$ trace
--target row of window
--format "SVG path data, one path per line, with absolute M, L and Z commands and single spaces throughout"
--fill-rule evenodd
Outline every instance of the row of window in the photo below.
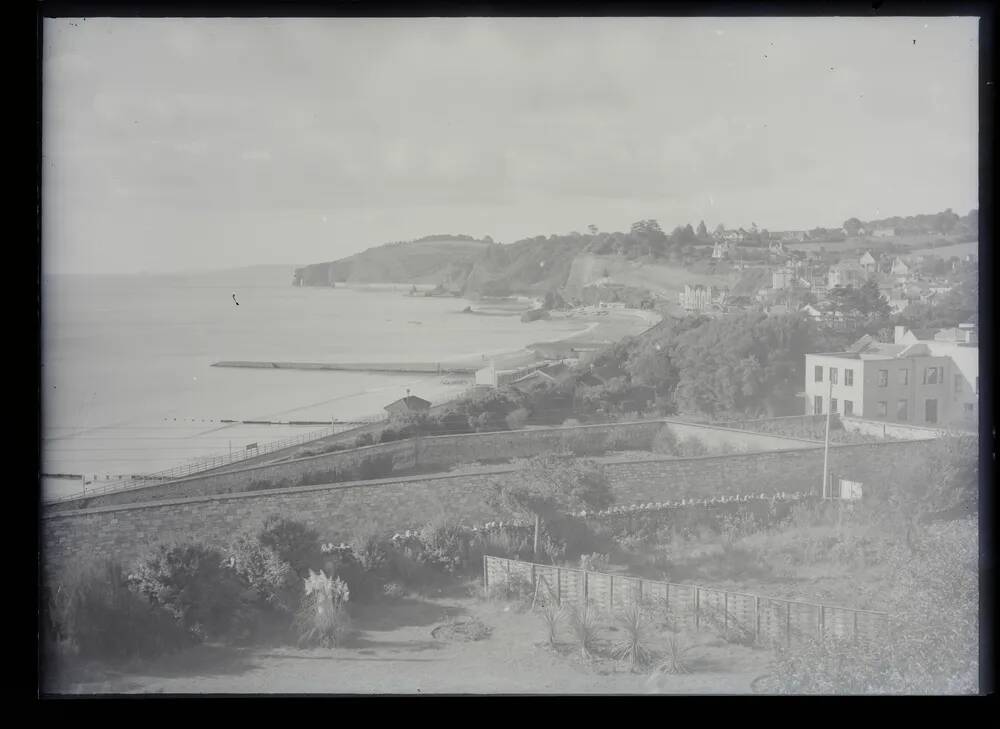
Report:
M 929 385 L 944 384 L 944 368 L 939 366 L 925 368 L 923 374 L 923 385 Z M 889 370 L 885 369 L 878 370 L 877 387 L 888 387 Z M 908 385 L 909 376 L 909 369 L 901 368 L 898 372 L 897 385 Z M 853 386 L 853 369 L 844 368 L 844 386 Z M 838 384 L 838 367 L 829 367 L 829 379 L 832 384 Z M 814 382 L 823 382 L 823 366 L 817 365 L 814 369 Z M 955 394 L 960 393 L 962 389 L 962 375 L 957 373 L 954 377 Z M 978 377 L 977 379 L 977 395 L 978 393 Z
M 925 423 L 937 423 L 938 415 L 938 403 L 936 398 L 925 399 Z M 897 402 L 895 419 L 901 421 L 907 421 L 909 417 L 907 399 L 899 399 Z M 875 417 L 887 418 L 889 401 L 877 401 Z M 823 413 L 823 396 L 814 396 L 814 413 Z M 844 400 L 844 415 L 849 416 L 853 414 L 853 402 L 849 400 Z M 830 398 L 830 413 L 838 413 L 839 403 L 837 398 Z M 972 404 L 966 404 L 964 409 L 968 415 L 973 409 Z

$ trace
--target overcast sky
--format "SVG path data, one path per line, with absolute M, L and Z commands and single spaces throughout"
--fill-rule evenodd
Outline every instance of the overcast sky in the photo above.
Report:
M 43 267 L 48 272 L 161 271 L 330 260 L 374 245 L 436 233 L 489 234 L 499 241 L 597 227 L 624 231 L 636 219 L 657 218 L 666 230 L 687 223 L 782 229 L 838 225 L 848 217 L 870 218 L 977 208 L 977 25 L 974 19 L 921 19 L 596 19 L 216 20 L 102 19 L 46 21 L 43 54 Z

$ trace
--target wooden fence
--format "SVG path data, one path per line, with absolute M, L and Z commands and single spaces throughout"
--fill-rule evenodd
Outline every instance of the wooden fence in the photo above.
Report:
M 789 647 L 805 640 L 835 638 L 856 641 L 877 636 L 887 625 L 887 613 L 773 598 L 689 584 L 678 584 L 617 574 L 602 573 L 573 568 L 545 565 L 484 555 L 484 585 L 487 590 L 520 582 L 535 590 L 542 578 L 562 606 L 588 604 L 609 615 L 631 605 L 642 602 L 659 603 L 676 626 L 687 629 L 714 628 L 729 640 L 756 644 Z

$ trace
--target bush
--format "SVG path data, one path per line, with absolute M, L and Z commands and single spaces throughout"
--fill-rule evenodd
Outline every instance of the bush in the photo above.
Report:
M 349 597 L 349 591 L 346 584 L 341 580 L 328 577 L 322 571 L 318 574 L 311 571 L 305 585 L 305 595 L 302 601 L 302 605 L 296 616 L 295 625 L 299 644 L 305 646 L 322 646 L 328 648 L 341 645 L 350 633 L 351 623 L 346 607 Z
M 613 653 L 615 657 L 628 663 L 631 668 L 646 666 L 652 661 L 653 654 L 648 645 L 650 638 L 648 620 L 644 609 L 638 603 L 624 607 L 616 617 L 616 621 L 623 630 L 622 639 L 615 645 Z
M 66 570 L 65 578 L 55 579 L 45 592 L 46 600 L 43 604 L 42 641 L 51 650 L 68 649 L 84 658 L 115 661 L 133 658 L 151 658 L 183 647 L 192 642 L 192 637 L 177 624 L 172 615 L 160 606 L 149 602 L 129 588 L 128 578 L 120 564 L 112 561 L 99 563 L 91 562 L 77 569 Z
M 557 601 L 549 598 L 544 600 L 541 610 L 542 617 L 546 628 L 547 642 L 549 646 L 555 646 L 557 642 L 558 632 L 559 625 L 564 615 L 564 611 Z
M 308 569 L 319 565 L 321 558 L 318 534 L 303 523 L 273 515 L 266 519 L 258 538 L 260 544 L 273 550 L 281 560 L 288 563 L 297 574 L 301 575 Z
M 362 447 L 374 444 L 375 440 L 373 433 L 364 433 L 357 436 L 355 440 L 355 447 Z
M 389 582 L 384 585 L 383 590 L 383 595 L 387 598 L 392 600 L 403 598 L 406 594 L 405 588 L 400 584 L 396 582 Z
M 396 441 L 402 439 L 398 431 L 392 428 L 386 428 L 382 430 L 379 439 L 379 443 L 386 443 Z
M 244 599 L 245 589 L 236 572 L 223 563 L 227 561 L 219 550 L 194 543 L 176 545 L 161 545 L 153 555 L 140 562 L 135 572 L 128 577 L 130 585 L 149 600 L 169 612 L 181 626 L 200 640 L 208 638 L 227 638 L 244 633 L 253 618 Z
M 444 517 L 425 526 L 420 532 L 420 539 L 423 544 L 424 550 L 420 556 L 420 560 L 431 567 L 450 573 L 457 572 L 468 564 L 469 542 L 469 537 L 466 531 L 454 521 Z
M 369 524 L 361 528 L 355 536 L 351 544 L 355 560 L 365 572 L 374 572 L 380 569 L 385 563 L 387 559 L 387 548 L 381 533 L 375 525 Z
M 690 435 L 679 444 L 677 456 L 686 457 L 694 457 L 703 456 L 708 454 L 708 449 L 700 440 Z
M 300 587 L 294 570 L 272 548 L 264 546 L 254 536 L 242 535 L 235 539 L 226 552 L 231 567 L 247 586 L 259 605 L 263 608 L 284 614 L 292 613 L 298 608 Z

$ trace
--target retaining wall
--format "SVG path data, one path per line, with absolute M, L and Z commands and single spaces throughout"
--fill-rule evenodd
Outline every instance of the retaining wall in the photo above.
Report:
M 304 476 L 328 471 L 349 472 L 360 467 L 367 459 L 392 458 L 392 471 L 403 471 L 419 467 L 443 470 L 457 464 L 498 459 L 525 458 L 549 452 L 565 452 L 567 442 L 577 437 L 603 438 L 637 450 L 648 449 L 656 433 L 665 426 L 673 431 L 678 440 L 696 438 L 711 451 L 726 448 L 743 452 L 816 447 L 816 442 L 673 420 L 657 420 L 636 422 L 422 437 L 368 446 L 289 461 L 251 466 L 247 468 L 201 474 L 184 479 L 52 504 L 53 510 L 68 510 L 242 491 L 253 481 L 266 481 L 276 486 L 284 481 L 294 485 Z
M 41 520 L 43 555 L 47 564 L 60 564 L 77 554 L 131 560 L 160 540 L 195 540 L 221 546 L 239 532 L 256 530 L 270 514 L 302 521 L 316 529 L 325 540 L 348 541 L 361 527 L 371 524 L 386 532 L 419 527 L 444 515 L 473 524 L 504 516 L 486 506 L 486 497 L 493 484 L 519 478 L 513 467 L 493 467 L 470 472 L 186 498 L 58 512 L 46 509 Z M 614 457 L 602 459 L 617 503 L 622 504 L 744 493 L 819 492 L 822 477 L 823 447 L 804 449 L 678 459 L 652 457 L 643 461 Z M 866 496 L 876 490 L 888 458 L 916 457 L 926 444 L 917 441 L 831 446 L 830 469 L 837 475 L 863 482 Z

